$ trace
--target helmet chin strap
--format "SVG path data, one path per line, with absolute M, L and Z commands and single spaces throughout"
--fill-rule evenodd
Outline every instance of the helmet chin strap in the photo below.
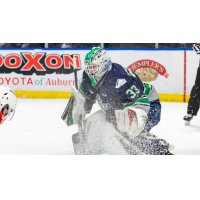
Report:
M 11 121 L 11 120 L 13 117 L 15 113 L 15 111 L 11 114 L 12 113 L 8 113 L 4 118 L 2 115 L 2 119 L 7 119 L 7 121 Z
M 2 119 L 6 119 L 8 117 L 8 113 L 4 118 L 2 115 Z

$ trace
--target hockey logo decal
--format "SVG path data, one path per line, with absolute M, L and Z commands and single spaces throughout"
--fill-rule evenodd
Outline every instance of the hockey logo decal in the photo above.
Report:
M 124 79 L 118 79 L 116 83 L 116 84 L 115 88 L 119 88 L 124 85 L 127 81 Z
M 165 77 L 166 78 L 168 78 L 169 74 L 167 74 L 166 69 L 164 66 L 157 62 L 152 60 L 140 60 L 136 62 L 135 62 L 129 66 L 128 67 L 127 69 L 129 69 L 137 74 L 142 81 L 146 82 L 155 81 L 158 75 L 159 74 Z
M 70 55 L 66 54 L 60 55 L 54 54 L 48 55 L 47 56 L 45 52 L 38 52 L 33 55 L 32 53 L 28 52 L 21 52 L 20 55 L 16 54 L 12 54 L 6 55 L 4 58 L 1 54 L 0 57 L 0 61 L 1 73 L 10 74 L 8 73 L 14 72 L 18 74 L 28 75 L 32 75 L 34 73 L 37 75 L 42 75 L 55 73 L 58 74 L 69 74 L 73 72 L 74 71 L 73 66 L 73 57 L 76 57 L 76 65 L 78 70 L 81 70 L 80 55 Z

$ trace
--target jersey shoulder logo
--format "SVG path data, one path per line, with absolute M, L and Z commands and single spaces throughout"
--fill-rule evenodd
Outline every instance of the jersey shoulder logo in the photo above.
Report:
M 119 88 L 124 85 L 127 81 L 124 79 L 118 79 L 116 83 L 116 84 L 115 88 Z

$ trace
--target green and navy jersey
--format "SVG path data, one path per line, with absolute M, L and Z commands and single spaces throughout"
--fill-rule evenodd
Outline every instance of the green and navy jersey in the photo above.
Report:
M 113 110 L 119 109 L 123 109 L 126 107 L 131 106 L 145 110 L 148 114 L 150 108 L 150 104 L 145 92 L 151 92 L 143 83 L 136 74 L 131 71 L 125 69 L 120 65 L 112 62 L 112 68 L 106 74 L 102 79 L 96 86 L 92 86 L 91 80 L 85 71 L 83 73 L 82 82 L 80 86 L 80 92 L 87 98 L 91 99 L 96 98 L 102 110 L 106 110 L 115 109 Z

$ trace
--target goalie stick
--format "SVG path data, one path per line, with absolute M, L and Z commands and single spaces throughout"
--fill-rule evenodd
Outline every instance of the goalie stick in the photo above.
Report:
M 77 150 L 76 152 L 77 146 L 81 145 L 80 146 L 80 150 L 81 150 L 80 154 L 84 155 L 85 153 L 83 143 L 83 130 L 82 126 L 83 118 L 81 115 L 78 120 L 78 133 L 72 135 L 72 140 L 74 148 L 75 154 L 77 154 Z M 68 119 L 68 114 L 69 116 L 72 112 L 72 106 L 74 101 L 74 97 L 72 95 L 61 117 L 64 122 L 69 126 L 73 124 L 73 121 Z M 73 57 L 74 77 L 75 75 L 75 86 L 78 91 L 78 83 L 77 72 L 76 63 L 76 59 L 77 58 Z M 77 141 L 75 141 L 75 139 L 74 135 L 79 135 L 79 140 Z
M 80 141 L 81 154 L 85 155 L 83 154 L 85 154 L 83 143 L 83 131 L 82 124 L 83 120 L 82 117 L 83 119 L 82 114 L 79 118 L 78 123 L 78 129 Z M 75 78 L 75 84 L 77 91 L 78 89 L 78 85 L 77 70 L 76 63 L 76 59 L 74 56 L 73 59 L 74 72 Z M 72 135 L 72 139 L 73 145 L 75 145 L 75 142 L 74 144 L 73 137 Z M 74 146 L 74 150 L 75 148 L 75 146 Z

